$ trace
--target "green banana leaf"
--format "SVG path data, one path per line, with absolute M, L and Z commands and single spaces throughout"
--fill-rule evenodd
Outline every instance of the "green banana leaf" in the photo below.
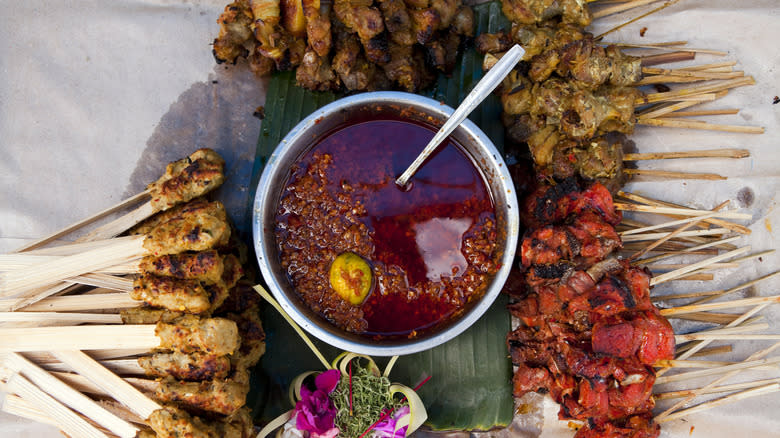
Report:
M 471 328 L 456 338 L 437 348 L 400 358 L 393 369 L 390 379 L 413 387 L 430 375 L 430 380 L 418 390 L 428 410 L 427 426 L 435 430 L 485 430 L 509 425 L 513 416 L 513 402 L 510 383 L 512 371 L 505 344 L 505 335 L 510 329 L 510 317 L 505 308 L 507 299 L 500 297 L 487 313 Z M 294 377 L 305 371 L 322 369 L 322 365 L 277 312 L 266 305 L 261 315 L 266 333 L 267 351 L 252 375 L 252 390 L 247 401 L 259 423 L 264 423 L 292 408 L 287 396 L 288 384 Z M 274 75 L 269 84 L 265 110 L 266 118 L 261 129 L 251 187 L 255 187 L 267 158 L 287 132 L 301 120 L 318 108 L 339 98 L 337 94 L 312 92 L 296 87 L 294 74 L 287 72 Z M 433 88 L 424 94 L 455 108 L 482 76 L 481 57 L 470 47 L 449 77 L 441 76 Z M 469 117 L 491 138 L 499 150 L 503 150 L 503 128 L 499 118 L 501 109 L 499 99 L 491 95 Z M 500 3 L 495 1 L 475 6 L 476 33 L 494 32 L 509 25 L 500 11 Z M 318 341 L 314 342 L 328 360 L 334 359 L 339 351 Z M 388 359 L 375 358 L 382 368 Z

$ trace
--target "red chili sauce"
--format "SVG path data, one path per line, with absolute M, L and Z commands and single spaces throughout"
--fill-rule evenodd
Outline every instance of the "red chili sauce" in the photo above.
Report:
M 461 312 L 469 302 L 482 296 L 490 278 L 496 271 L 496 222 L 494 205 L 483 176 L 462 149 L 451 141 L 439 146 L 438 152 L 420 168 L 405 190 L 395 185 L 395 178 L 405 170 L 435 134 L 430 127 L 399 120 L 369 120 L 336 129 L 321 140 L 296 163 L 281 195 L 275 229 L 281 263 L 301 299 L 312 309 L 346 330 L 371 336 L 398 336 L 413 337 Z M 355 252 L 370 263 L 373 276 L 372 290 L 359 307 L 345 301 L 329 286 L 328 267 L 338 255 L 347 251 Z

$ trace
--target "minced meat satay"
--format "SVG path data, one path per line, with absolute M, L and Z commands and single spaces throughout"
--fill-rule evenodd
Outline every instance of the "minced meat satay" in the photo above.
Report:
M 329 58 L 318 55 L 313 49 L 307 48 L 301 63 L 296 70 L 296 84 L 304 88 L 317 91 L 325 91 L 337 88 L 339 79 L 333 71 L 331 67 Z
M 120 313 L 123 324 L 131 324 L 135 325 L 144 324 L 155 324 L 159 322 L 164 322 L 169 323 L 185 314 L 181 312 L 147 307 L 138 307 L 120 310 Z
M 321 10 L 321 2 L 318 0 L 302 0 L 303 13 L 306 23 L 306 32 L 308 44 L 319 56 L 323 57 L 327 56 L 330 51 L 332 44 L 330 8 L 323 14 Z
M 255 365 L 265 352 L 265 335 L 259 315 L 259 310 L 255 308 L 251 308 L 239 314 L 235 313 L 227 313 L 225 317 L 236 322 L 242 341 L 238 351 L 231 356 L 231 360 L 234 369 L 248 369 Z
M 165 211 L 158 213 L 142 222 L 130 230 L 129 234 L 135 235 L 142 234 L 147 234 L 161 224 L 169 221 L 173 219 L 190 215 L 207 214 L 214 216 L 222 220 L 227 221 L 227 214 L 223 204 L 218 201 L 209 201 L 202 197 L 200 197 Z
M 179 380 L 194 381 L 221 379 L 226 379 L 231 370 L 231 364 L 229 356 L 220 356 L 198 352 L 186 354 L 177 352 L 156 353 L 138 358 L 138 363 L 146 372 L 146 376 L 165 377 L 169 376 Z
M 587 26 L 592 22 L 592 17 L 588 9 L 586 0 L 502 0 L 502 10 L 504 14 L 510 21 L 525 24 L 534 24 L 552 20 L 559 17 L 562 22 L 572 24 L 583 27 Z
M 225 6 L 224 12 L 220 16 L 217 21 L 220 27 L 218 36 L 213 43 L 213 54 L 218 63 L 228 62 L 229 63 L 235 63 L 238 57 L 245 57 L 253 52 L 257 43 L 251 30 L 251 26 L 254 20 L 249 4 L 249 0 L 237 0 Z
M 207 381 L 180 381 L 169 377 L 159 381 L 159 385 L 155 391 L 154 397 L 163 402 L 174 402 L 183 406 L 209 412 L 225 415 L 232 415 L 245 405 L 247 394 L 249 390 L 248 384 L 236 382 L 229 379 L 218 379 Z
M 192 315 L 185 315 L 169 323 L 158 322 L 154 333 L 161 339 L 159 348 L 177 351 L 184 353 L 203 352 L 218 355 L 224 355 L 231 354 L 237 350 L 240 344 L 240 338 L 236 323 L 224 318 L 202 318 Z
M 131 298 L 142 301 L 151 306 L 164 308 L 172 311 L 196 314 L 207 312 L 212 306 L 209 292 L 196 280 L 184 280 L 150 274 L 145 274 L 134 280 L 133 289 L 130 293 Z
M 204 148 L 196 151 L 186 158 L 170 163 L 166 167 L 165 173 L 156 181 L 146 186 L 152 197 L 150 202 L 156 211 L 161 211 L 203 195 L 221 185 L 224 181 L 224 161 L 214 150 Z
M 385 26 L 389 33 L 389 37 L 391 41 L 397 44 L 410 46 L 416 42 L 416 40 L 412 32 L 412 28 L 411 19 L 408 12 L 407 7 L 403 0 L 379 0 L 378 2 L 383 15 Z
M 357 34 L 364 48 L 366 58 L 370 61 L 380 64 L 388 62 L 390 58 L 387 48 L 387 35 L 384 33 L 385 29 L 383 17 L 381 11 L 368 3 L 357 0 L 336 0 L 333 5 L 333 11 L 336 17 L 345 25 L 347 29 Z
M 186 214 L 162 223 L 150 231 L 143 243 L 144 248 L 155 256 L 179 253 L 189 251 L 202 251 L 226 245 L 230 239 L 231 229 L 227 221 L 219 217 L 203 212 L 198 212 L 194 214 Z
M 142 259 L 139 265 L 140 272 L 182 279 L 197 280 L 208 284 L 212 284 L 221 280 L 225 269 L 223 258 L 216 250 L 208 250 L 195 253 L 172 254 L 156 257 L 149 256 Z
M 359 40 L 355 34 L 345 32 L 338 32 L 335 46 L 336 50 L 333 60 L 332 68 L 339 76 L 341 82 L 347 90 L 356 91 L 369 89 L 372 85 L 373 80 L 376 74 L 377 68 L 375 64 L 368 62 L 362 52 L 362 47 Z

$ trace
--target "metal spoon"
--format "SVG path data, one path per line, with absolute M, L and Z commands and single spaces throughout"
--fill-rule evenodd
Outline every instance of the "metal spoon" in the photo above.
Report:
M 404 188 L 408 181 L 416 172 L 425 160 L 433 153 L 440 143 L 452 133 L 460 124 L 502 81 L 506 75 L 510 72 L 525 53 L 524 49 L 519 45 L 515 45 L 499 60 L 477 84 L 439 130 L 430 142 L 411 164 L 396 180 L 396 184 Z

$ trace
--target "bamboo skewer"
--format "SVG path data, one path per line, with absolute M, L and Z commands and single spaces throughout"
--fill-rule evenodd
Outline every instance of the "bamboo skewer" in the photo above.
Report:
M 730 372 L 756 368 L 756 367 L 761 366 L 776 364 L 780 363 L 780 357 L 775 357 L 770 359 L 760 359 L 747 361 L 725 366 L 677 374 L 669 376 L 657 377 L 655 383 L 660 385 L 662 384 L 697 378 L 730 373 Z
M 706 214 L 702 216 L 693 216 L 686 218 L 662 223 L 654 225 L 650 225 L 619 232 L 618 234 L 622 236 L 637 234 L 664 228 L 668 228 L 680 225 L 685 225 L 692 222 L 695 223 L 710 218 L 720 216 L 718 215 L 729 212 L 719 212 L 719 210 L 727 205 L 730 201 L 726 201 L 715 208 L 712 213 Z
M 677 222 L 683 221 L 681 227 L 667 234 L 643 249 L 637 252 L 630 257 L 631 260 L 636 259 L 646 254 L 653 249 L 659 246 L 669 240 L 677 236 L 683 235 L 687 229 L 696 225 L 703 220 L 718 214 L 716 212 L 709 215 L 683 219 Z M 724 202 L 713 209 L 715 211 L 719 211 L 727 205 L 729 201 Z M 652 228 L 650 227 L 644 227 L 645 229 Z
M 81 220 L 54 233 L 46 237 L 42 238 L 18 248 L 15 252 L 22 252 L 27 251 L 41 247 L 57 239 L 69 234 L 109 215 L 138 203 L 149 196 L 149 189 L 144 191 L 96 214 L 85 219 Z
M 671 407 L 667 409 L 656 417 L 656 422 L 670 415 L 674 410 L 679 408 L 687 403 L 694 398 L 700 393 L 716 386 L 739 373 L 741 369 L 736 369 L 728 372 L 719 378 L 713 381 L 704 387 L 694 391 L 693 393 L 676 403 Z M 761 360 L 762 359 L 776 349 L 780 347 L 780 343 L 775 343 L 775 344 L 765 349 L 755 352 L 746 359 L 746 362 Z
M 679 334 L 675 335 L 675 339 L 680 343 L 702 339 L 702 337 L 709 337 L 714 338 L 721 335 L 743 334 L 755 331 L 767 330 L 770 326 L 766 323 L 756 323 L 724 328 L 720 329 L 706 330 L 685 334 Z
M 712 247 L 716 245 L 735 241 L 741 238 L 740 235 L 703 244 L 673 252 L 643 259 L 635 260 L 632 265 L 646 264 L 680 255 L 688 255 L 696 253 L 696 251 Z M 650 250 L 649 252 L 654 250 Z
M 673 315 L 668 318 L 684 319 L 687 320 L 710 323 L 725 325 L 729 324 L 736 320 L 739 316 L 739 315 L 724 313 L 702 312 L 695 312 L 678 315 Z
M 8 297 L 23 291 L 57 282 L 57 280 L 70 278 L 141 257 L 147 253 L 143 245 L 145 236 L 136 236 L 135 239 L 118 242 L 116 245 L 112 245 L 88 251 L 24 269 L 7 272 L 0 274 L 2 289 L 0 293 L 0 297 Z
M 118 375 L 146 375 L 146 370 L 138 364 L 138 360 L 134 358 L 135 359 L 115 359 L 98 361 L 106 368 Z M 74 371 L 71 367 L 61 362 L 51 362 L 42 364 L 43 368 L 59 376 L 57 373 L 69 373 Z
M 681 231 L 673 237 L 709 236 L 714 235 L 721 235 L 728 234 L 730 230 L 723 228 L 716 228 L 712 229 L 699 230 L 687 231 Z M 657 240 L 663 238 L 670 233 L 658 232 L 660 233 L 649 233 L 635 234 L 624 236 L 620 239 L 624 242 L 631 242 L 642 241 Z
M 672 91 L 647 94 L 636 101 L 636 105 L 644 105 L 652 103 L 673 100 L 680 97 L 692 96 L 700 94 L 714 93 L 742 86 L 755 85 L 755 79 L 750 76 L 723 81 L 715 84 L 710 84 L 676 90 Z
M 666 272 L 682 268 L 688 266 L 688 264 L 652 264 L 648 265 L 643 265 L 647 268 L 654 272 Z M 708 266 L 707 269 L 723 269 L 736 268 L 741 265 L 738 263 L 731 262 L 727 263 L 714 263 Z
M 26 307 L 16 310 L 19 312 L 72 312 L 105 309 L 118 309 L 139 307 L 142 303 L 131 298 L 125 293 L 110 293 L 108 294 L 63 296 L 49 297 L 41 300 Z M 5 299 L 0 301 L 0 310 L 7 311 L 11 309 L 12 304 L 18 301 L 14 299 Z
M 593 19 L 596 19 L 619 13 L 621 12 L 652 3 L 660 1 L 661 0 L 636 0 L 632 1 L 629 1 L 613 6 L 601 9 L 592 13 Z
M 629 211 L 641 211 L 652 212 L 660 214 L 669 215 L 673 217 L 678 216 L 686 216 L 697 215 L 685 212 L 698 211 L 686 207 L 671 203 L 655 200 L 624 191 L 619 191 L 617 195 L 640 204 L 644 204 L 644 208 L 630 207 L 625 208 L 633 208 Z M 751 230 L 744 226 L 721 220 L 721 219 L 712 218 L 704 220 L 704 222 L 721 227 L 728 228 L 733 231 L 743 234 L 750 234 Z M 671 208 L 676 209 L 676 212 L 672 212 L 660 210 L 653 210 L 652 207 L 663 208 Z M 742 219 L 752 219 L 752 215 L 747 215 L 750 216 Z M 619 203 L 624 207 L 632 204 L 627 204 Z M 709 211 L 703 214 L 711 213 Z
M 0 352 L 48 351 L 55 345 L 60 349 L 97 350 L 110 346 L 115 349 L 142 349 L 149 350 L 159 347 L 160 340 L 155 333 L 155 325 L 103 325 L 23 328 L 0 328 Z
M 732 351 L 732 347 L 729 345 L 725 345 L 723 346 L 713 347 L 707 348 L 703 348 L 694 353 L 689 356 L 691 357 L 704 357 L 717 354 L 728 353 Z
M 144 419 L 149 418 L 154 411 L 161 409 L 160 405 L 145 396 L 124 380 L 107 369 L 81 351 L 67 351 L 63 350 L 52 352 L 56 357 L 70 366 L 115 399 Z
M 710 294 L 704 298 L 696 301 L 691 304 L 701 304 L 705 303 L 722 296 L 726 295 L 745 289 L 761 282 L 775 277 L 780 274 L 780 271 L 776 271 L 776 272 L 763 276 L 759 278 L 734 287 L 724 291 L 717 293 Z
M 650 11 L 640 15 L 600 34 L 594 39 L 600 40 L 606 35 L 616 31 L 624 27 L 650 15 L 660 11 L 666 8 L 679 2 L 681 0 L 668 0 L 662 5 Z M 643 0 L 639 0 L 640 3 Z
M 765 297 L 761 297 L 749 298 L 724 302 L 703 304 L 681 306 L 672 308 L 660 309 L 660 314 L 667 317 L 670 316 L 680 314 L 706 311 L 751 306 L 762 304 L 774 304 L 780 302 L 780 296 L 769 296 Z
M 649 212 L 652 213 L 684 216 L 705 216 L 709 214 L 715 213 L 715 211 L 709 210 L 699 210 L 684 208 L 657 206 L 648 205 L 628 204 L 618 202 L 614 203 L 616 209 L 624 211 Z M 736 219 L 751 219 L 752 215 L 743 213 L 731 212 L 721 212 L 721 217 Z
M 780 334 L 709 334 L 704 333 L 700 334 L 682 335 L 688 340 L 780 340 Z
M 750 389 L 727 396 L 686 409 L 678 411 L 663 418 L 656 418 L 656 422 L 666 422 L 687 416 L 691 414 L 738 401 L 753 397 L 772 393 L 780 391 L 780 384 L 773 383 L 768 385 Z
M 9 378 L 6 387 L 9 392 L 13 392 L 29 402 L 34 406 L 44 409 L 57 425 L 67 434 L 74 437 L 84 437 L 107 438 L 107 436 L 78 415 L 66 407 L 19 374 L 15 374 Z
M 78 313 L 48 312 L 0 312 L 0 323 L 5 322 L 17 322 L 78 323 L 105 324 L 123 324 L 119 314 Z
M 678 62 L 686 61 L 695 59 L 696 53 L 688 51 L 676 51 L 674 52 L 657 54 L 655 55 L 648 55 L 641 57 L 641 66 L 648 66 Z
M 756 126 L 727 125 L 719 124 L 714 124 L 703 121 L 683 120 L 668 118 L 656 118 L 652 119 L 644 118 L 639 118 L 636 123 L 639 125 L 645 125 L 661 127 L 708 130 L 717 131 L 737 133 L 760 134 L 764 134 L 764 128 Z
M 724 115 L 732 115 L 739 114 L 740 109 L 721 109 L 719 110 L 708 110 L 686 111 L 675 111 L 671 113 L 661 116 L 662 117 L 688 117 L 701 116 Z
M 636 169 L 626 168 L 622 170 L 627 175 L 645 176 L 649 177 L 673 179 L 684 179 L 707 180 L 725 180 L 728 178 L 718 174 L 708 173 L 698 173 L 682 172 L 658 170 L 644 169 Z
M 61 428 L 57 422 L 34 406 L 17 395 L 6 393 L 4 399 L 0 400 L 0 410 L 12 415 L 27 419 L 52 426 L 61 429 Z
M 112 238 L 126 231 L 156 213 L 157 211 L 153 206 L 151 202 L 147 202 L 138 208 L 98 228 L 76 240 L 76 242 L 84 242 L 108 239 Z
M 642 153 L 624 154 L 623 161 L 655 160 L 664 159 L 700 158 L 731 158 L 736 159 L 750 157 L 750 152 L 745 149 L 717 149 L 713 150 L 687 151 L 652 153 Z
M 766 379 L 742 383 L 718 386 L 703 391 L 699 390 L 685 390 L 672 391 L 660 393 L 656 393 L 652 396 L 657 400 L 660 400 L 685 397 L 692 395 L 697 391 L 699 391 L 698 394 L 707 394 L 729 392 L 742 389 L 749 389 L 767 385 L 774 383 L 780 383 L 780 378 L 773 379 Z
M 678 360 L 660 360 L 654 364 L 654 367 L 692 369 L 703 369 L 720 367 L 738 364 L 740 362 L 716 361 L 690 360 Z M 770 370 L 775 371 L 780 369 L 776 363 L 775 365 L 757 366 L 751 369 Z
M 679 70 L 688 71 L 696 71 L 709 70 L 723 68 L 728 68 L 729 72 L 732 69 L 730 68 L 734 66 L 738 63 L 735 61 L 725 61 L 721 62 L 715 63 L 697 65 L 685 67 L 680 68 Z
M 110 413 L 82 394 L 35 365 L 20 355 L 14 353 L 10 353 L 5 356 L 4 365 L 15 372 L 20 373 L 41 388 L 46 388 L 46 392 L 53 397 L 89 418 L 118 436 L 125 438 L 132 438 L 137 434 L 138 429 Z
M 660 275 L 651 279 L 650 284 L 652 286 L 668 281 L 670 281 L 681 276 L 705 267 L 712 263 L 719 262 L 726 259 L 740 255 L 750 250 L 749 246 L 741 248 L 695 263 L 683 268 Z

